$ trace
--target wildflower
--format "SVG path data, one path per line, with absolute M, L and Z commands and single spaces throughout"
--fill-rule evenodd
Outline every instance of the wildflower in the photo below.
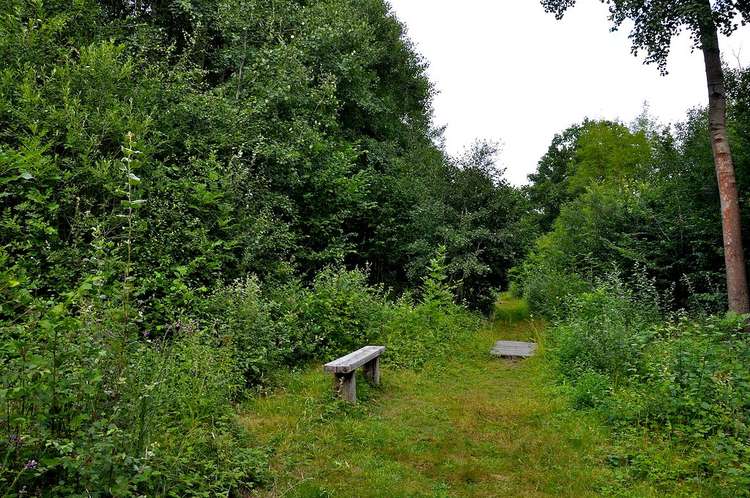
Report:
M 36 460 L 32 459 L 31 458 L 25 465 L 25 469 L 30 470 L 36 469 L 38 465 L 38 463 Z

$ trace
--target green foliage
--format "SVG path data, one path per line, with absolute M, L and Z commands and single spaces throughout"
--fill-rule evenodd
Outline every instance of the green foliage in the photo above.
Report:
M 416 287 L 425 275 L 435 247 L 443 244 L 446 249 L 446 271 L 459 299 L 473 309 L 488 313 L 494 304 L 498 288 L 508 284 L 508 269 L 519 262 L 530 246 L 537 232 L 534 224 L 528 217 L 529 203 L 521 191 L 509 185 L 502 177 L 503 171 L 496 166 L 496 158 L 499 151 L 497 144 L 479 141 L 467 149 L 463 155 L 454 160 L 444 180 L 434 173 L 425 176 L 425 184 L 417 186 L 420 198 L 407 229 L 406 240 L 412 240 L 407 249 L 411 256 L 406 264 L 408 278 Z
M 738 496 L 746 491 L 750 476 L 747 460 L 749 452 L 750 400 L 750 343 L 745 332 L 745 317 L 734 316 L 694 319 L 682 314 L 667 318 L 660 316 L 658 299 L 653 290 L 631 291 L 614 280 L 573 299 L 568 316 L 551 331 L 553 356 L 560 376 L 572 386 L 573 401 L 578 408 L 595 408 L 613 425 L 619 435 L 633 477 L 646 477 L 667 482 L 702 475 L 717 496 Z M 679 462 L 658 459 L 654 452 L 660 440 L 668 441 L 684 455 Z M 652 447 L 644 447 L 637 435 L 646 431 L 651 435 Z
M 7 1 L 0 3 L 0 416 L 1 487 L 11 494 L 192 496 L 243 495 L 264 477 L 265 455 L 234 423 L 232 402 L 242 396 L 242 388 L 270 383 L 277 370 L 343 354 L 371 342 L 385 341 L 393 351 L 424 348 L 410 360 L 419 365 L 438 351 L 435 345 L 471 330 L 477 319 L 452 297 L 476 307 L 484 307 L 532 238 L 518 236 L 516 229 L 528 208 L 520 191 L 503 182 L 483 155 L 463 162 L 448 157 L 436 144 L 440 132 L 430 125 L 432 91 L 422 62 L 384 0 L 330 0 L 319 2 L 235 0 L 181 1 Z M 422 302 L 392 304 L 385 291 L 420 287 L 423 276 L 439 271 L 440 281 L 427 280 Z M 428 265 L 437 245 L 448 245 L 446 261 L 437 269 Z
M 641 176 L 652 163 L 652 146 L 644 131 L 632 132 L 622 124 L 605 122 L 589 122 L 584 125 L 577 139 L 572 166 L 572 174 L 568 179 L 568 188 L 574 193 L 580 193 L 589 185 L 606 182 L 621 182 L 625 180 Z
M 591 292 L 569 297 L 573 302 L 567 307 L 567 319 L 555 330 L 556 358 L 564 367 L 565 375 L 574 378 L 590 372 L 605 375 L 616 382 L 624 380 L 638 372 L 642 350 L 650 340 L 649 328 L 659 317 L 658 303 L 646 299 L 645 295 L 636 299 L 631 292 L 615 279 L 599 286 Z M 649 289 L 653 295 L 653 289 Z
M 140 304 L 143 322 L 161 331 L 184 312 L 198 306 L 222 282 L 255 274 L 262 280 L 283 280 L 292 269 L 309 283 L 315 273 L 328 266 L 371 267 L 370 279 L 401 290 L 419 285 L 435 245 L 448 244 L 450 273 L 462 300 L 477 308 L 487 308 L 492 296 L 485 290 L 505 283 L 507 269 L 518 261 L 532 238 L 516 236 L 527 207 L 520 192 L 501 181 L 484 163 L 455 165 L 432 141 L 440 134 L 430 126 L 431 88 L 422 62 L 403 35 L 403 29 L 382 0 L 301 3 L 293 1 L 213 0 L 194 5 L 183 2 L 29 2 L 12 0 L 3 5 L 0 50 L 4 62 L 0 84 L 0 182 L 2 186 L 0 236 L 8 256 L 34 282 L 39 296 L 53 296 L 76 288 L 95 267 L 91 245 L 104 237 L 118 253 L 126 248 L 112 236 L 122 231 L 123 219 L 115 208 L 123 201 L 121 146 L 138 150 L 139 217 L 131 229 L 133 245 L 130 276 L 138 283 L 131 300 Z
M 573 125 L 554 137 L 547 152 L 539 161 L 536 172 L 529 175 L 528 195 L 538 213 L 537 220 L 543 231 L 551 229 L 563 206 L 586 191 L 587 187 L 604 184 L 621 184 L 647 178 L 654 160 L 657 133 L 640 128 L 629 129 L 619 122 L 586 120 L 579 124 Z M 645 116 L 645 127 L 649 128 L 648 116 Z
M 572 164 L 576 154 L 578 139 L 586 122 L 581 125 L 574 125 L 555 135 L 547 151 L 539 160 L 536 171 L 528 176 L 529 182 L 527 190 L 530 201 L 538 213 L 538 222 L 542 231 L 548 231 L 552 226 L 560 211 L 561 206 L 573 197 L 568 185 L 569 178 L 573 171 Z
M 252 385 L 264 383 L 273 369 L 290 358 L 295 347 L 294 338 L 290 332 L 296 320 L 284 311 L 277 313 L 272 304 L 262 297 L 260 284 L 256 277 L 235 282 L 215 293 L 206 304 L 206 318 L 217 339 L 218 344 L 232 352 L 234 364 L 244 376 L 247 384 Z
M 5 464 L 0 471 L 0 483 L 11 497 L 31 492 L 62 496 L 84 493 L 120 496 L 144 494 L 155 496 L 170 494 L 201 496 L 250 488 L 264 475 L 265 455 L 252 447 L 235 422 L 230 402 L 240 383 L 230 356 L 222 349 L 218 349 L 188 322 L 183 323 L 173 339 L 158 337 L 121 344 L 119 332 L 103 321 L 93 306 L 84 304 L 80 318 L 74 318 L 65 304 L 39 303 L 27 308 L 23 322 L 1 327 L 0 392 L 2 415 L 0 449 Z
M 387 305 L 381 289 L 367 286 L 367 273 L 358 270 L 350 271 L 338 271 L 328 268 L 316 275 L 312 287 L 303 292 L 297 304 L 298 308 L 297 320 L 301 335 L 297 342 L 300 357 L 337 357 L 367 345 L 379 338 Z
M 572 396 L 573 406 L 578 409 L 594 408 L 602 405 L 609 400 L 611 393 L 611 377 L 593 370 L 586 370 L 577 377 L 572 392 Z
M 578 165 L 572 158 L 566 176 L 555 188 L 567 188 L 569 198 L 560 206 L 551 231 L 540 238 L 524 263 L 514 271 L 517 288 L 523 291 L 535 312 L 551 313 L 564 303 L 566 294 L 578 293 L 613 270 L 628 275 L 644 270 L 655 280 L 659 291 L 672 293 L 679 306 L 697 306 L 709 311 L 720 309 L 725 298 L 720 290 L 722 279 L 721 226 L 709 143 L 697 141 L 705 132 L 695 115 L 678 131 L 679 142 L 668 133 L 657 131 L 648 133 L 651 152 L 642 156 L 651 158 L 649 162 L 640 164 L 633 176 L 624 178 L 615 170 L 608 172 L 604 178 L 589 184 L 574 196 L 570 181 Z M 551 178 L 538 176 L 530 190 L 550 189 Z M 571 157 L 580 157 L 581 144 L 577 141 Z M 604 148 L 612 148 L 615 155 L 620 147 L 615 143 L 608 143 Z M 708 157 L 703 157 L 704 147 L 708 147 Z
M 401 367 L 419 368 L 431 360 L 438 360 L 458 340 L 476 331 L 479 325 L 477 317 L 453 302 L 454 298 L 450 288 L 447 284 L 447 278 L 445 260 L 445 247 L 441 247 L 435 257 L 431 260 L 429 274 L 425 277 L 421 292 L 421 300 L 414 305 L 406 295 L 389 310 L 383 329 L 383 340 L 387 348 L 384 357 L 388 362 Z

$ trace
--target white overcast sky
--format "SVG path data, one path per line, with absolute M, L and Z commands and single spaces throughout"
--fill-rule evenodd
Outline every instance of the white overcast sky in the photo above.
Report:
M 554 134 L 586 117 L 616 119 L 629 123 L 640 113 L 644 102 L 648 101 L 651 114 L 665 124 L 681 120 L 688 109 L 705 103 L 707 99 L 703 61 L 700 53 L 691 53 L 689 37 L 685 35 L 673 41 L 668 77 L 661 77 L 656 66 L 643 66 L 642 58 L 631 55 L 627 29 L 610 33 L 606 7 L 597 0 L 581 0 L 560 22 L 544 12 L 538 0 L 390 0 L 395 14 L 406 25 L 409 37 L 430 65 L 429 75 L 439 93 L 434 102 L 436 125 L 446 125 L 446 145 L 449 152 L 457 153 L 476 138 L 500 140 L 504 144 L 500 162 L 507 170 L 506 176 L 515 184 L 523 183 L 547 148 Z M 750 66 L 750 27 L 744 27 L 722 43 L 723 56 L 730 65 Z

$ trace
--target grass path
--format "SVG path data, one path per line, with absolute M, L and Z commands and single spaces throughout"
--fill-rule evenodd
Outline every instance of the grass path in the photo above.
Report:
M 490 358 L 488 352 L 496 339 L 540 340 L 543 324 L 525 319 L 513 321 L 510 317 L 520 312 L 520 304 L 511 302 L 498 309 L 502 318 L 460 343 L 446 360 L 417 372 L 382 368 L 383 385 L 375 390 L 358 381 L 359 404 L 352 407 L 331 399 L 331 379 L 318 367 L 305 372 L 290 374 L 283 391 L 248 402 L 243 421 L 260 442 L 276 448 L 271 461 L 275 481 L 256 496 L 275 497 L 475 497 L 600 496 L 613 477 L 603 461 L 607 446 L 607 433 L 597 421 L 570 409 L 550 380 L 540 356 L 519 363 Z M 648 496 L 652 493 L 641 492 L 630 496 Z

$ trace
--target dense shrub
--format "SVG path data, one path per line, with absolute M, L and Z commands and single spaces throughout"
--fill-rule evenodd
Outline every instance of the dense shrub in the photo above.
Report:
M 251 487 L 263 477 L 265 458 L 263 452 L 251 446 L 236 423 L 230 402 L 241 383 L 228 350 L 218 347 L 188 321 L 172 332 L 173 336 L 142 339 L 128 335 L 128 330 L 103 319 L 96 307 L 85 306 L 76 317 L 65 304 L 37 303 L 26 311 L 25 321 L 0 329 L 0 432 L 0 451 L 6 464 L 0 469 L 0 484 L 10 495 L 39 494 L 65 496 L 85 493 L 99 495 L 214 495 Z
M 248 385 L 260 384 L 266 381 L 268 375 L 274 367 L 283 364 L 292 356 L 297 346 L 293 332 L 297 324 L 296 315 L 285 310 L 275 314 L 274 305 L 262 296 L 261 284 L 256 277 L 234 282 L 218 291 L 207 301 L 204 312 L 208 325 L 216 336 L 219 345 L 231 351 L 235 365 L 244 376 Z
M 380 337 L 387 305 L 381 288 L 369 286 L 367 273 L 361 270 L 345 271 L 336 271 L 330 267 L 317 274 L 312 286 L 299 297 L 297 318 L 301 336 L 297 339 L 298 356 L 305 358 L 327 356 L 337 356 L 354 350 L 371 343 Z
M 123 200 L 122 146 L 138 150 L 139 168 L 131 172 L 140 203 L 132 271 L 138 278 L 137 297 L 150 328 L 164 327 L 213 291 L 217 284 L 254 274 L 265 280 L 283 276 L 290 268 L 307 280 L 326 266 L 373 267 L 370 280 L 402 290 L 419 285 L 435 246 L 449 240 L 453 279 L 462 281 L 462 299 L 474 307 L 486 301 L 485 289 L 497 285 L 522 254 L 527 240 L 515 230 L 527 208 L 521 191 L 471 161 L 453 161 L 432 141 L 439 133 L 430 123 L 431 88 L 424 64 L 406 38 L 402 27 L 383 0 L 334 0 L 327 2 L 211 0 L 196 4 L 170 0 L 133 2 L 84 0 L 78 2 L 9 0 L 0 7 L 0 180 L 0 238 L 9 255 L 36 283 L 35 292 L 44 297 L 76 288 L 87 276 L 95 233 L 116 234 L 123 223 L 118 208 Z
M 624 436 L 633 471 L 669 480 L 702 476 L 714 487 L 718 496 L 737 496 L 747 492 L 750 481 L 750 467 L 747 463 L 750 449 L 750 341 L 745 331 L 745 318 L 738 316 L 695 318 L 683 313 L 671 316 L 661 316 L 657 293 L 635 292 L 612 280 L 592 291 L 572 298 L 566 317 L 551 330 L 553 357 L 561 378 L 571 385 L 574 403 L 579 408 L 595 408 Z M 642 447 L 636 438 L 628 440 L 626 436 L 644 430 L 650 432 L 653 446 L 661 437 L 680 448 L 680 471 L 675 472 L 675 461 L 661 460 L 653 456 L 653 447 Z
M 723 309 L 725 298 L 720 290 L 722 279 L 721 272 L 715 270 L 722 263 L 717 248 L 721 245 L 712 238 L 715 234 L 704 218 L 703 208 L 683 205 L 684 198 L 672 191 L 672 185 L 654 179 L 651 183 L 591 186 L 586 192 L 563 206 L 551 232 L 539 238 L 527 259 L 514 272 L 517 287 L 524 293 L 534 311 L 549 314 L 568 302 L 565 298 L 591 288 L 596 281 L 615 271 L 625 278 L 645 272 L 653 279 L 660 292 L 669 292 L 678 306 L 699 305 L 711 311 Z
M 532 253 L 524 263 L 512 271 L 514 280 L 510 290 L 514 296 L 524 299 L 533 313 L 549 317 L 555 317 L 564 314 L 571 297 L 588 290 L 592 287 L 590 282 L 579 275 L 550 265 L 536 253 Z
M 305 287 L 295 280 L 265 289 L 256 278 L 236 282 L 216 293 L 206 310 L 212 328 L 220 344 L 227 346 L 233 352 L 235 364 L 243 372 L 248 385 L 257 385 L 269 381 L 275 369 L 303 365 L 314 359 L 335 358 L 369 344 L 384 344 L 387 348 L 384 360 L 396 366 L 418 368 L 428 360 L 437 357 L 459 338 L 478 329 L 479 318 L 462 305 L 456 304 L 456 298 L 448 282 L 444 249 L 430 262 L 430 270 L 416 299 L 409 292 L 393 302 L 381 287 L 368 285 L 367 271 L 327 268 L 317 275 L 310 287 Z
M 447 282 L 444 246 L 431 261 L 429 274 L 425 277 L 420 301 L 415 304 L 409 295 L 403 296 L 388 312 L 387 320 L 384 325 L 383 340 L 387 347 L 384 358 L 394 365 L 412 368 L 420 368 L 429 360 L 438 358 L 460 338 L 476 330 L 479 322 L 478 317 L 454 302 L 454 296 Z
M 303 365 L 314 359 L 339 356 L 381 339 L 383 326 L 391 306 L 382 289 L 368 285 L 367 271 L 338 269 L 329 267 L 317 274 L 308 288 L 295 279 L 276 285 L 262 285 L 256 277 L 235 282 L 215 293 L 204 310 L 207 321 L 220 343 L 233 351 L 235 364 L 243 372 L 248 386 L 266 383 L 275 369 L 286 366 Z
M 636 297 L 618 281 L 612 279 L 590 292 L 570 297 L 565 320 L 555 330 L 556 358 L 564 367 L 564 374 L 573 379 L 585 373 L 592 372 L 605 375 L 617 381 L 639 374 L 642 351 L 651 340 L 650 330 L 659 318 L 658 303 L 650 302 L 642 296 Z

